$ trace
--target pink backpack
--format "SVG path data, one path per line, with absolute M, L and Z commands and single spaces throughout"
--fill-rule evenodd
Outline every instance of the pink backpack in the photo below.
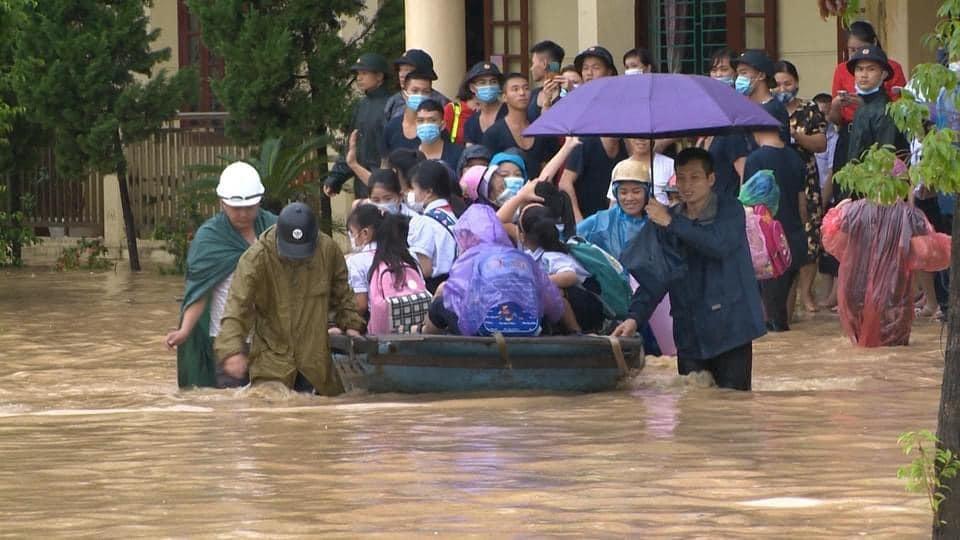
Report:
M 755 275 L 758 280 L 765 280 L 774 278 L 774 270 L 766 244 L 766 240 L 761 229 L 760 223 L 762 218 L 754 212 L 752 207 L 745 207 L 746 227 L 746 233 Z
M 427 314 L 432 297 L 427 290 L 422 276 L 417 268 L 405 267 L 403 280 L 398 288 L 393 274 L 388 271 L 385 263 L 381 263 L 371 277 L 368 295 L 368 304 L 370 315 L 368 326 L 368 335 L 381 335 L 395 333 L 410 333 L 415 326 L 421 325 Z
M 772 268 L 772 278 L 779 277 L 789 269 L 792 263 L 792 255 L 781 223 L 775 219 L 765 205 L 757 205 L 753 207 L 753 214 L 758 217 L 758 225 L 764 239 Z

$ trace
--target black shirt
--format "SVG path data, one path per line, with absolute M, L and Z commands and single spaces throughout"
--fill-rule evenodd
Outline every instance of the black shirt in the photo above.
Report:
M 727 135 L 715 136 L 712 141 L 708 150 L 712 158 L 715 176 L 714 191 L 719 194 L 726 194 L 734 197 L 738 196 L 741 183 L 741 179 L 734 165 L 735 161 L 748 155 L 747 137 L 745 133 L 737 131 Z
M 558 149 L 556 138 L 552 137 L 535 137 L 533 146 L 529 149 L 520 148 L 524 153 L 524 159 L 529 179 L 538 177 L 543 163 L 551 158 Z M 504 118 L 494 123 L 483 135 L 482 143 L 493 155 L 511 148 L 519 148 Z
M 791 136 L 789 124 L 789 114 L 785 105 L 774 97 L 761 105 L 770 115 L 780 122 L 779 134 L 781 139 L 787 145 L 791 144 Z M 758 147 L 750 136 L 751 151 Z
M 449 166 L 452 170 L 456 171 L 459 160 L 463 151 L 463 146 L 450 142 L 448 138 L 443 138 L 444 144 L 440 159 L 444 163 Z
M 778 211 L 774 217 L 781 223 L 792 253 L 792 268 L 798 268 L 806 264 L 807 242 L 804 225 L 800 215 L 800 202 L 799 195 L 804 193 L 805 185 L 805 163 L 797 152 L 791 147 L 778 148 L 762 145 L 747 157 L 743 178 L 748 179 L 758 171 L 767 169 L 772 170 L 780 190 L 780 199 Z
M 480 125 L 480 111 L 477 111 L 472 115 L 464 125 L 464 140 L 469 143 L 474 144 L 482 144 L 484 132 Z M 500 120 L 506 116 L 508 109 L 504 103 L 498 111 L 496 118 L 496 120 Z
M 402 123 L 403 115 L 392 118 L 384 127 L 381 150 L 380 153 L 383 158 L 387 157 L 391 151 L 400 148 L 405 148 L 418 149 L 421 143 L 419 138 L 408 139 L 404 136 L 403 131 Z
M 536 87 L 530 93 L 530 100 L 528 106 L 528 121 L 532 123 L 541 115 L 541 108 L 538 104 L 538 98 L 543 88 L 541 87 Z
M 611 182 L 611 174 L 616 164 L 627 158 L 628 154 L 622 140 L 618 141 L 616 154 L 611 158 L 607 153 L 599 137 L 581 137 L 582 143 L 573 150 L 567 160 L 565 168 L 578 174 L 574 186 L 580 212 L 585 218 L 601 210 L 609 208 L 610 202 L 606 196 Z

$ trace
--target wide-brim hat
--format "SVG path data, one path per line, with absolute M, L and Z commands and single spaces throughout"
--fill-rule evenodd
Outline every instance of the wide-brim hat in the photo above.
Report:
M 764 51 L 758 50 L 749 50 L 743 52 L 739 57 L 730 60 L 731 68 L 736 69 L 741 64 L 747 65 L 763 73 L 769 78 L 775 77 L 775 65 L 773 61 Z
M 379 54 L 375 53 L 365 53 L 359 57 L 355 63 L 349 68 L 351 72 L 366 71 L 382 73 L 385 75 L 389 74 L 388 64 L 386 58 Z
M 318 231 L 316 219 L 312 210 L 307 204 L 296 202 L 290 204 L 283 208 L 278 217 L 276 228 L 276 235 L 278 251 L 281 257 L 294 260 L 304 260 L 313 257 L 316 250 Z
M 854 74 L 857 63 L 864 60 L 877 62 L 882 65 L 886 72 L 885 80 L 889 79 L 893 74 L 893 70 L 885 52 L 879 47 L 874 45 L 870 45 L 858 49 L 849 59 L 846 64 L 847 69 L 850 74 Z
M 609 69 L 613 71 L 613 75 L 618 75 L 618 73 L 612 54 L 604 47 L 597 45 L 588 48 L 579 53 L 575 58 L 574 64 L 577 72 L 582 72 L 582 65 L 585 60 L 590 57 L 594 57 L 603 61 Z

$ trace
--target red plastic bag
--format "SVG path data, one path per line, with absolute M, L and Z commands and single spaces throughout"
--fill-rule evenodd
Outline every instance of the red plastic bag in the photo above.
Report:
M 914 314 L 912 287 L 912 273 L 915 268 L 934 268 L 949 260 L 949 241 L 935 234 L 922 212 L 902 202 L 889 206 L 881 206 L 865 200 L 859 200 L 833 209 L 826 216 L 821 228 L 825 249 L 840 260 L 838 292 L 839 308 L 842 326 L 853 342 L 864 347 L 908 345 Z

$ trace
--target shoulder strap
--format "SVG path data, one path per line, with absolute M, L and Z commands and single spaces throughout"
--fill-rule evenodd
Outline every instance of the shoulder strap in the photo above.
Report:
M 460 102 L 453 102 L 453 119 L 452 126 L 450 132 L 450 143 L 456 143 L 457 135 L 459 131 L 460 122 L 462 109 Z
M 449 226 L 440 219 L 434 215 L 433 211 L 428 212 L 423 214 L 423 215 L 432 219 L 443 226 L 444 228 L 453 239 L 455 248 L 455 258 L 459 257 L 459 247 L 455 235 Z

